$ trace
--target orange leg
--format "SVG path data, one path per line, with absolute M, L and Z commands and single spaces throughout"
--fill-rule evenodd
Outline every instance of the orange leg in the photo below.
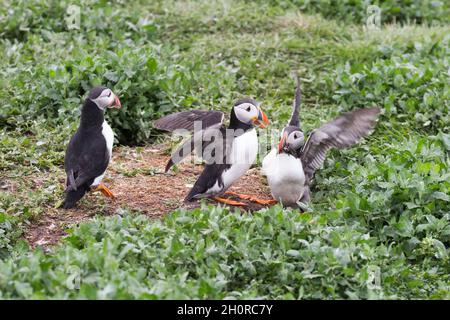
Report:
M 230 205 L 235 206 L 246 206 L 246 204 L 244 203 L 232 200 L 219 197 L 213 197 L 212 199 L 216 200 L 215 201 Z
M 228 195 L 233 196 L 246 200 L 251 200 L 249 199 L 253 197 L 249 195 L 241 194 L 231 191 L 226 191 L 225 194 Z
M 273 199 L 260 199 L 255 197 L 251 197 L 253 198 L 249 199 L 250 201 L 263 205 L 273 205 L 277 203 L 277 201 Z
M 225 194 L 237 197 L 242 199 L 247 200 L 263 205 L 272 205 L 277 203 L 277 201 L 272 199 L 267 200 L 265 199 L 260 199 L 256 197 L 250 195 L 240 194 L 231 191 L 227 191 Z
M 101 183 L 92 191 L 95 192 L 100 192 L 105 196 L 109 198 L 115 198 L 114 194 L 112 193 L 110 189 L 109 189 L 102 183 Z

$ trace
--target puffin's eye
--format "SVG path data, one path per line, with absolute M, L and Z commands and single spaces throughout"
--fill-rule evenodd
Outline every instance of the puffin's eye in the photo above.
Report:
M 109 98 L 111 95 L 111 90 L 108 95 Z
M 251 107 L 250 106 L 246 108 L 246 111 L 249 112 L 251 111 Z

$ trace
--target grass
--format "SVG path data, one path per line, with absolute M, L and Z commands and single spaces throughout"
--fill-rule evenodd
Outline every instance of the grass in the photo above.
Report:
M 69 30 L 64 22 L 65 3 L 38 1 L 8 1 L 0 10 L 0 147 L 0 298 L 319 298 L 449 298 L 450 189 L 449 70 L 449 27 L 445 20 L 446 2 L 411 1 L 407 6 L 395 1 L 380 1 L 383 25 L 379 31 L 365 29 L 365 2 L 310 1 L 309 7 L 302 1 L 247 2 L 171 1 L 112 1 L 109 10 L 103 10 L 106 2 L 76 1 L 83 9 L 80 30 Z M 276 129 L 288 121 L 293 93 L 292 71 L 300 71 L 303 87 L 302 126 L 307 131 L 345 110 L 378 105 L 384 110 L 374 134 L 355 148 L 331 154 L 316 178 L 310 211 L 304 214 L 277 206 L 251 214 L 211 206 L 189 211 L 179 210 L 157 221 L 122 208 L 112 217 L 96 216 L 92 221 L 71 227 L 67 238 L 49 252 L 29 248 L 22 238 L 27 225 L 37 223 L 48 206 L 54 207 L 62 197 L 63 160 L 66 143 L 77 126 L 80 105 L 88 87 L 101 83 L 110 86 L 121 98 L 123 109 L 106 114 L 117 136 L 117 143 L 133 146 L 147 145 L 161 139 L 150 123 L 160 116 L 180 109 L 197 108 L 228 110 L 235 99 L 249 95 L 261 101 Z M 159 169 L 150 167 L 145 171 L 129 171 L 127 175 L 154 174 Z M 14 8 L 14 14 L 6 14 L 8 8 Z M 47 176 L 42 185 L 38 179 Z

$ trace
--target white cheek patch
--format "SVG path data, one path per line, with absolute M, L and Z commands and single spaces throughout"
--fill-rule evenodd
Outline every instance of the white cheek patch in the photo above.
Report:
M 235 113 L 238 119 L 239 120 L 244 123 L 250 123 L 252 119 L 253 118 L 258 116 L 258 112 L 257 108 L 253 105 L 248 103 L 244 103 L 234 108 L 235 109 Z M 247 111 L 248 108 L 250 108 L 250 111 Z
M 97 98 L 92 100 L 97 106 L 99 109 L 104 110 L 105 110 L 107 106 L 112 104 L 114 99 L 112 93 L 110 97 L 106 96 L 101 96 Z
M 292 149 L 296 149 L 300 147 L 303 144 L 304 140 L 304 136 L 301 134 L 297 133 L 297 136 L 298 134 L 297 140 L 294 136 L 295 133 L 291 133 L 288 138 L 287 141 Z
M 287 143 L 291 144 L 292 146 L 296 141 L 298 139 L 295 139 L 294 134 L 295 133 L 291 133 L 288 137 L 287 139 Z
M 250 120 L 249 115 L 249 113 L 243 109 L 239 108 L 235 108 L 235 113 L 238 120 L 244 123 L 246 123 Z

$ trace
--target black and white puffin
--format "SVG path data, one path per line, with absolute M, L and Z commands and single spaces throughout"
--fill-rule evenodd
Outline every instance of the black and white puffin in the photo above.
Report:
M 245 203 L 220 197 L 225 193 L 262 204 L 264 201 L 251 196 L 228 192 L 227 189 L 249 169 L 256 159 L 258 151 L 258 140 L 255 125 L 264 129 L 269 122 L 267 117 L 255 100 L 247 98 L 236 102 L 230 113 L 230 121 L 228 127 L 223 124 L 224 114 L 219 111 L 206 111 L 196 110 L 181 112 L 169 115 L 158 120 L 153 124 L 157 129 L 172 131 L 179 129 L 191 130 L 196 129 L 191 138 L 173 153 L 166 167 L 166 172 L 175 164 L 179 162 L 194 150 L 205 160 L 205 168 L 186 197 L 184 201 L 193 201 L 200 198 L 212 198 L 219 202 L 243 207 Z M 194 126 L 196 122 L 200 124 L 197 130 Z
M 362 138 L 370 134 L 374 127 L 376 118 L 380 112 L 379 108 L 358 109 L 353 111 L 344 113 L 333 120 L 312 131 L 305 143 L 305 137 L 300 127 L 299 117 L 301 96 L 300 83 L 297 76 L 297 85 L 292 115 L 288 125 L 282 130 L 282 136 L 277 148 L 272 150 L 264 159 L 262 165 L 262 171 L 267 177 L 273 198 L 286 206 L 293 207 L 299 207 L 299 202 L 306 203 L 310 201 L 310 186 L 316 170 L 322 167 L 328 150 L 335 148 L 340 149 L 352 146 Z
M 67 175 L 66 186 L 66 195 L 64 203 L 62 207 L 66 209 L 73 208 L 78 200 L 82 198 L 86 192 L 95 187 L 94 191 L 99 191 L 108 197 L 114 197 L 113 193 L 101 182 L 111 158 L 114 135 L 113 131 L 104 118 L 104 113 L 107 108 L 120 108 L 121 104 L 119 98 L 108 88 L 101 86 L 97 86 L 91 90 L 81 109 L 81 117 L 80 124 L 75 134 L 70 140 L 65 156 L 65 171 Z

